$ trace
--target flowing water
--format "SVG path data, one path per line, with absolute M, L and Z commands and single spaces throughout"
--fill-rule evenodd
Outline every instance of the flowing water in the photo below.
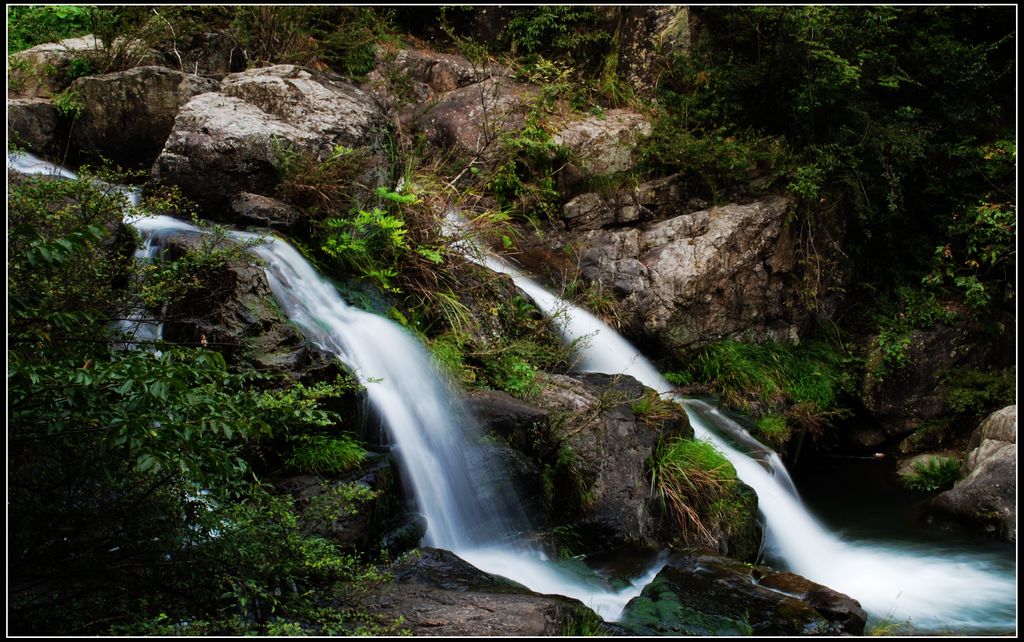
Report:
M 739 424 L 704 401 L 673 396 L 672 387 L 642 355 L 620 335 L 590 313 L 563 301 L 504 261 L 485 254 L 481 259 L 490 269 L 508 274 L 555 324 L 566 342 L 576 346 L 580 357 L 577 368 L 582 371 L 629 374 L 659 392 L 682 402 L 697 436 L 714 444 L 733 464 L 740 479 L 755 489 L 766 531 L 765 560 L 775 567 L 786 569 L 857 598 L 875 623 L 911 624 L 915 631 L 962 633 L 1004 633 L 1016 630 L 1016 562 L 1002 546 L 986 550 L 970 550 L 921 541 L 895 541 L 843 538 L 825 528 L 805 507 L 779 456 L 750 436 Z
M 395 323 L 349 306 L 295 249 L 281 239 L 268 237 L 251 249 L 264 259 L 271 286 L 283 309 L 313 342 L 336 355 L 353 370 L 365 386 L 369 400 L 390 431 L 395 450 L 427 522 L 426 543 L 451 550 L 483 570 L 513 579 L 537 592 L 575 596 L 608 620 L 616 619 L 624 607 L 661 568 L 659 561 L 622 591 L 569 573 L 552 564 L 518 536 L 529 527 L 513 493 L 484 493 L 479 465 L 485 455 L 474 446 L 475 426 L 445 379 L 440 376 L 420 342 Z M 680 398 L 698 436 L 715 444 L 734 465 L 740 478 L 756 490 L 766 527 L 766 560 L 858 598 L 875 621 L 911 622 L 917 630 L 961 632 L 1012 631 L 1016 629 L 1015 564 L 1006 554 L 946 549 L 920 543 L 841 538 L 821 525 L 803 505 L 779 457 L 709 403 Z M 484 256 L 484 262 L 495 271 L 507 273 L 559 327 L 565 340 L 578 348 L 580 371 L 630 374 L 666 396 L 673 390 L 644 356 L 596 317 L 563 301 L 500 260 Z M 202 232 L 198 227 L 168 217 L 152 216 L 127 221 L 142 232 L 148 245 L 140 259 L 154 251 L 163 235 Z M 26 155 L 8 156 L 8 166 L 27 173 L 48 173 L 73 179 L 75 174 Z M 231 235 L 242 242 L 265 238 L 237 231 Z
M 296 249 L 281 238 L 231 231 L 228 236 L 251 246 L 250 250 L 263 259 L 270 287 L 288 318 L 302 330 L 307 339 L 344 362 L 364 385 L 369 402 L 387 428 L 404 475 L 410 481 L 417 505 L 427 522 L 424 544 L 450 550 L 482 570 L 512 579 L 538 593 L 566 595 L 581 600 L 608 621 L 618 618 L 626 603 L 640 592 L 664 564 L 657 562 L 624 588 L 616 589 L 598 575 L 587 576 L 567 570 L 548 560 L 542 551 L 525 542 L 530 526 L 514 491 L 488 484 L 487 476 L 499 464 L 489 459 L 486 450 L 477 445 L 478 428 L 447 380 L 438 371 L 421 343 L 396 323 L 348 305 L 330 282 L 320 276 Z M 151 260 L 166 237 L 179 234 L 203 234 L 203 229 L 168 216 L 132 216 L 125 220 L 142 234 L 144 245 L 135 255 L 140 260 Z M 72 173 L 28 155 L 8 156 L 8 166 L 25 173 L 45 173 L 66 178 L 77 177 Z M 143 311 L 132 311 L 125 326 L 138 342 L 160 338 L 160 323 L 142 321 Z M 123 190 L 134 205 L 138 203 L 136 192 Z

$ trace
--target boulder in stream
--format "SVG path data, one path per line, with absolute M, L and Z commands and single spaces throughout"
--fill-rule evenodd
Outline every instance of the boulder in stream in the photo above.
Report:
M 182 299 L 169 305 L 165 314 L 164 337 L 168 341 L 190 345 L 205 345 L 222 353 L 229 364 L 244 364 L 262 371 L 288 375 L 291 379 L 309 381 L 331 378 L 342 372 L 337 361 L 308 343 L 280 312 L 262 267 L 252 263 L 230 261 L 205 272 L 205 278 Z M 176 235 L 165 240 L 165 250 L 169 258 L 181 257 L 187 252 L 208 253 L 220 248 L 236 245 L 233 241 L 206 236 Z
M 1016 405 L 1003 408 L 990 415 L 974 432 L 968 446 L 968 451 L 961 468 L 961 478 L 954 487 L 933 499 L 930 505 L 931 514 L 940 518 L 951 518 L 977 525 L 993 535 L 1011 542 L 1016 542 L 1016 432 L 1017 426 Z
M 821 635 L 836 634 L 861 635 L 868 617 L 856 600 L 799 576 L 741 562 L 694 549 L 685 549 L 671 553 L 665 567 L 640 595 L 628 603 L 618 624 L 629 633 L 637 635 L 783 635 Z
M 390 570 L 395 581 L 384 585 L 364 599 L 364 606 L 371 614 L 387 617 L 403 616 L 403 625 L 414 635 L 455 636 L 551 636 L 566 635 L 576 621 L 593 619 L 593 613 L 579 601 L 562 596 L 537 594 L 512 581 L 480 570 L 448 551 L 423 547 L 392 566 Z

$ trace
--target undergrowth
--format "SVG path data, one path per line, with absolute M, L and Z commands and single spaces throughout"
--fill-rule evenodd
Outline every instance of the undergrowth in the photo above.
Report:
M 776 448 L 785 445 L 795 429 L 809 432 L 812 437 L 820 437 L 822 432 L 832 421 L 847 416 L 846 398 L 854 393 L 857 380 L 854 370 L 857 362 L 825 342 L 808 342 L 796 345 L 772 342 L 757 344 L 727 340 L 697 350 L 684 370 L 666 373 L 668 381 L 681 385 L 696 383 L 707 385 L 729 406 L 757 417 L 761 436 Z

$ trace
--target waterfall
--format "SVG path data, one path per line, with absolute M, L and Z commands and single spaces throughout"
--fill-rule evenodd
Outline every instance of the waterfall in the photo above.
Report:
M 564 572 L 517 536 L 528 525 L 513 495 L 481 495 L 479 482 L 487 473 L 472 445 L 475 426 L 454 392 L 432 364 L 423 346 L 396 323 L 348 306 L 333 288 L 291 245 L 280 239 L 233 231 L 230 235 L 240 241 L 262 240 L 250 249 L 264 259 L 272 290 L 290 319 L 318 346 L 332 353 L 356 373 L 391 434 L 402 469 L 414 488 L 415 499 L 427 522 L 426 543 L 451 550 L 484 571 L 508 577 L 539 593 L 561 594 L 580 599 L 607 620 L 614 620 L 661 568 L 658 562 L 623 590 L 614 591 L 599 583 Z M 900 623 L 909 619 L 917 628 L 983 630 L 1016 628 L 1015 569 L 999 556 L 927 548 L 909 543 L 846 541 L 825 529 L 803 505 L 779 457 L 710 404 L 680 397 L 698 437 L 714 443 L 735 466 L 740 478 L 756 490 L 767 533 L 767 555 L 773 563 L 855 597 L 874 618 Z M 565 340 L 580 350 L 579 370 L 628 374 L 661 393 L 671 395 L 672 388 L 645 357 L 616 332 L 589 313 L 562 300 L 499 259 L 487 255 L 481 259 L 490 268 L 510 275 L 547 316 L 555 320 Z M 136 216 L 125 220 L 143 233 L 147 244 L 139 258 L 154 251 L 162 237 L 182 233 L 203 234 L 202 228 L 165 216 Z M 74 173 L 25 154 L 8 155 L 8 167 L 18 171 L 76 178 Z M 132 199 L 138 199 L 135 191 L 115 186 Z
M 404 476 L 411 484 L 415 500 L 427 523 L 424 544 L 450 550 L 482 570 L 509 578 L 538 593 L 566 595 L 582 601 L 608 621 L 618 618 L 627 602 L 641 592 L 663 566 L 662 558 L 624 588 L 615 590 L 597 576 L 585 577 L 559 567 L 520 536 L 530 528 L 514 490 L 487 482 L 497 462 L 488 461 L 486 453 L 476 445 L 478 427 L 447 379 L 436 369 L 423 345 L 397 323 L 348 305 L 333 287 L 294 247 L 280 238 L 236 231 L 228 233 L 231 238 L 250 245 L 250 250 L 263 259 L 269 284 L 282 309 L 312 343 L 336 356 L 353 371 L 364 386 L 368 400 L 388 430 Z M 132 215 L 124 220 L 142 234 L 145 245 L 135 253 L 138 260 L 150 260 L 166 237 L 178 234 L 204 234 L 202 228 L 164 215 Z M 8 167 L 24 173 L 41 173 L 74 179 L 76 174 L 26 154 L 8 155 Z M 136 338 L 159 338 L 160 324 L 141 322 L 142 310 L 129 315 Z M 124 192 L 133 205 L 138 203 L 138 193 L 125 187 L 111 186 Z
M 620 335 L 590 313 L 555 296 L 511 265 L 486 253 L 478 259 L 491 269 L 509 275 L 552 321 L 566 342 L 577 347 L 579 354 L 578 370 L 631 375 L 647 386 L 682 403 L 697 436 L 714 444 L 733 464 L 740 479 L 756 490 L 766 533 L 766 558 L 773 564 L 855 597 L 874 620 L 901 624 L 908 621 L 918 630 L 1016 630 L 1016 586 L 1014 565 L 999 554 L 969 553 L 919 544 L 872 541 L 846 541 L 826 529 L 803 504 L 779 456 L 746 432 L 741 426 L 708 403 L 672 394 L 673 388 L 641 354 Z

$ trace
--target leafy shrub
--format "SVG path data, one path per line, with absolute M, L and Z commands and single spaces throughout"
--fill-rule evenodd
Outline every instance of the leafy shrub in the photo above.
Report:
M 95 8 L 75 5 L 38 5 L 36 6 L 13 6 L 9 8 L 7 15 L 8 54 L 12 54 L 39 44 L 57 41 L 90 33 L 93 25 L 91 13 Z
M 959 478 L 960 470 L 960 463 L 957 459 L 951 458 L 932 457 L 925 463 L 920 462 L 915 465 L 912 473 L 904 477 L 904 484 L 908 489 L 925 492 L 934 492 L 951 488 Z
M 946 309 L 933 293 L 923 289 L 900 286 L 895 289 L 895 297 L 888 301 L 878 304 L 879 311 L 875 317 L 878 330 L 874 343 L 880 358 L 875 361 L 870 369 L 871 375 L 880 381 L 890 372 L 903 368 L 907 362 L 907 350 L 910 345 L 910 335 L 913 330 L 929 328 L 938 323 L 950 323 L 956 319 L 956 314 Z
M 973 423 L 983 418 L 993 411 L 1014 403 L 1016 387 L 1015 368 L 1009 368 L 1002 371 L 988 372 L 973 370 L 954 370 L 943 374 L 940 378 L 946 390 L 945 396 L 953 412 L 963 417 L 966 423 Z
M 494 193 L 503 207 L 508 208 L 524 219 L 536 222 L 557 218 L 560 195 L 556 188 L 555 175 L 568 159 L 568 153 L 565 147 L 554 143 L 550 133 L 541 125 L 539 114 L 535 112 L 528 116 L 526 124 L 521 130 L 502 134 L 501 142 L 503 162 L 493 172 L 485 186 L 486 190 Z
M 611 43 L 612 35 L 605 25 L 604 20 L 595 8 L 580 6 L 542 6 L 528 9 L 522 8 L 512 17 L 504 31 L 507 46 L 512 53 L 543 54 L 551 57 L 564 56 L 578 63 L 585 64 L 601 57 Z
M 9 352 L 8 502 L 12 551 L 9 580 L 16 593 L 7 612 L 13 631 L 37 634 L 101 634 L 126 630 L 185 632 L 263 631 L 273 618 L 293 618 L 316 631 L 347 631 L 344 598 L 368 570 L 324 540 L 300 533 L 288 500 L 272 498 L 254 479 L 250 461 L 261 442 L 319 430 L 338 422 L 319 402 L 347 389 L 343 384 L 283 385 L 264 374 L 230 371 L 220 352 L 162 346 L 162 352 L 117 349 L 119 334 L 112 324 L 140 294 L 134 258 L 136 239 L 121 222 L 127 203 L 123 195 L 86 175 L 76 181 L 37 176 L 13 177 L 8 195 Z M 184 280 L 204 265 L 197 259 L 177 272 Z M 330 616 L 319 610 L 323 599 L 335 600 Z

